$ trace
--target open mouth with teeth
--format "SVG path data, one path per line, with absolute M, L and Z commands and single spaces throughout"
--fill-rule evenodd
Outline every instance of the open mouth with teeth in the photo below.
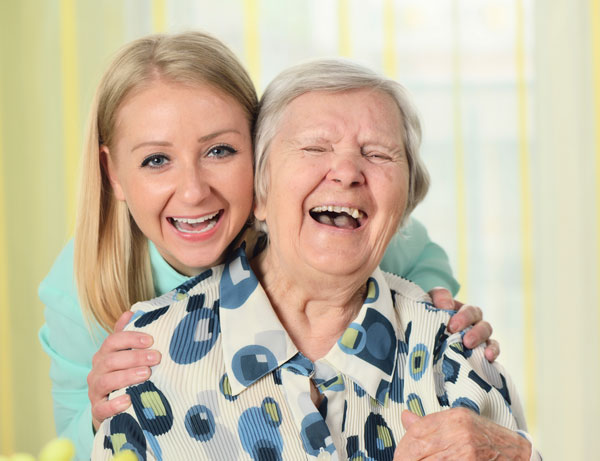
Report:
M 197 218 L 191 218 L 169 217 L 167 219 L 177 230 L 184 233 L 199 234 L 207 232 L 215 227 L 223 213 L 223 209 L 214 213 Z
M 348 229 L 350 230 L 359 228 L 366 218 L 366 214 L 362 211 L 357 209 L 344 206 L 338 206 L 326 205 L 312 208 L 309 213 L 313 219 L 320 223 L 342 229 Z

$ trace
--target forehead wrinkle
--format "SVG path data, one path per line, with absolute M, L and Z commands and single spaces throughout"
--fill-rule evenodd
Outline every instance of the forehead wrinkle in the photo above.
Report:
M 327 124 L 321 124 L 309 126 L 293 134 L 287 140 L 290 144 L 297 145 L 308 143 L 313 143 L 317 144 L 326 143 L 334 143 L 342 137 L 343 137 L 343 130 L 333 124 L 325 123 Z
M 368 132 L 359 134 L 358 141 L 361 146 L 370 146 L 381 147 L 389 151 L 397 151 L 404 150 L 404 141 L 401 135 L 398 138 L 394 139 L 395 137 L 387 135 L 383 135 L 374 130 L 369 130 Z

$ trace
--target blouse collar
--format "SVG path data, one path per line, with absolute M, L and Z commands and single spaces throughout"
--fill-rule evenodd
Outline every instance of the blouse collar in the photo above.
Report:
M 268 298 L 251 268 L 242 245 L 224 266 L 220 282 L 220 319 L 224 360 L 232 394 L 237 395 L 264 376 L 282 366 L 299 353 L 274 311 Z M 396 366 L 398 341 L 398 321 L 389 289 L 381 271 L 377 268 L 368 281 L 367 296 L 358 314 L 326 356 L 316 362 L 317 370 L 332 368 L 349 377 L 375 399 L 384 405 Z M 329 365 L 325 367 L 319 367 L 319 363 Z

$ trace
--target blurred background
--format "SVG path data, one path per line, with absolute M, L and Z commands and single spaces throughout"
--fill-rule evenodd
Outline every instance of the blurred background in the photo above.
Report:
M 457 298 L 482 307 L 502 347 L 501 360 L 518 384 L 532 433 L 546 460 L 584 460 L 597 459 L 600 362 L 600 78 L 600 0 L 284 0 L 0 0 L 0 455 L 22 450 L 33 453 L 54 436 L 48 362 L 36 337 L 44 319 L 36 288 L 73 232 L 77 174 L 83 127 L 94 89 L 110 58 L 123 43 L 150 33 L 201 29 L 212 33 L 229 45 L 247 66 L 260 93 L 279 71 L 302 60 L 320 56 L 348 56 L 398 80 L 409 89 L 421 113 L 424 130 L 423 155 L 432 175 L 432 189 L 415 214 L 427 227 L 431 237 L 446 249 L 462 288 Z

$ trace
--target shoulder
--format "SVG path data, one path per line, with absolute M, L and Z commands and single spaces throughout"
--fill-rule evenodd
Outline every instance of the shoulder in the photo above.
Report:
M 386 282 L 391 291 L 394 296 L 394 301 L 399 300 L 407 302 L 431 303 L 431 299 L 427 293 L 419 286 L 413 282 L 390 272 L 382 271 Z
M 408 280 L 391 273 L 383 272 L 387 284 L 391 292 L 392 298 L 397 310 L 406 317 L 410 317 L 411 320 L 417 320 L 427 322 L 429 318 L 436 317 L 449 320 L 455 312 L 436 308 L 432 303 L 430 296 L 418 285 Z
M 454 312 L 435 308 L 431 302 L 430 296 L 414 283 L 395 275 L 384 272 L 384 276 L 390 290 L 396 312 L 401 326 L 402 341 L 410 351 L 414 346 L 425 347 L 434 354 L 436 361 L 447 344 L 450 334 L 447 330 L 447 325 Z M 460 334 L 457 339 L 453 337 L 453 341 L 461 341 Z
M 50 288 L 60 289 L 64 291 L 73 291 L 75 287 L 73 264 L 74 262 L 74 242 L 72 238 L 64 247 L 56 258 L 49 272 L 40 285 L 40 290 Z
M 74 261 L 74 243 L 72 238 L 62 250 L 54 262 L 49 272 L 39 285 L 38 294 L 43 303 L 48 307 L 63 310 L 73 310 L 80 311 L 77 290 L 74 275 L 73 263 Z
M 153 330 L 157 328 L 162 328 L 162 324 L 170 324 L 169 319 L 173 320 L 174 317 L 181 317 L 188 313 L 204 307 L 213 307 L 219 300 L 219 283 L 223 269 L 221 265 L 206 270 L 200 274 L 191 278 L 172 290 L 162 295 L 147 301 L 139 302 L 133 305 L 131 309 L 134 313 L 126 329 L 131 330 Z

